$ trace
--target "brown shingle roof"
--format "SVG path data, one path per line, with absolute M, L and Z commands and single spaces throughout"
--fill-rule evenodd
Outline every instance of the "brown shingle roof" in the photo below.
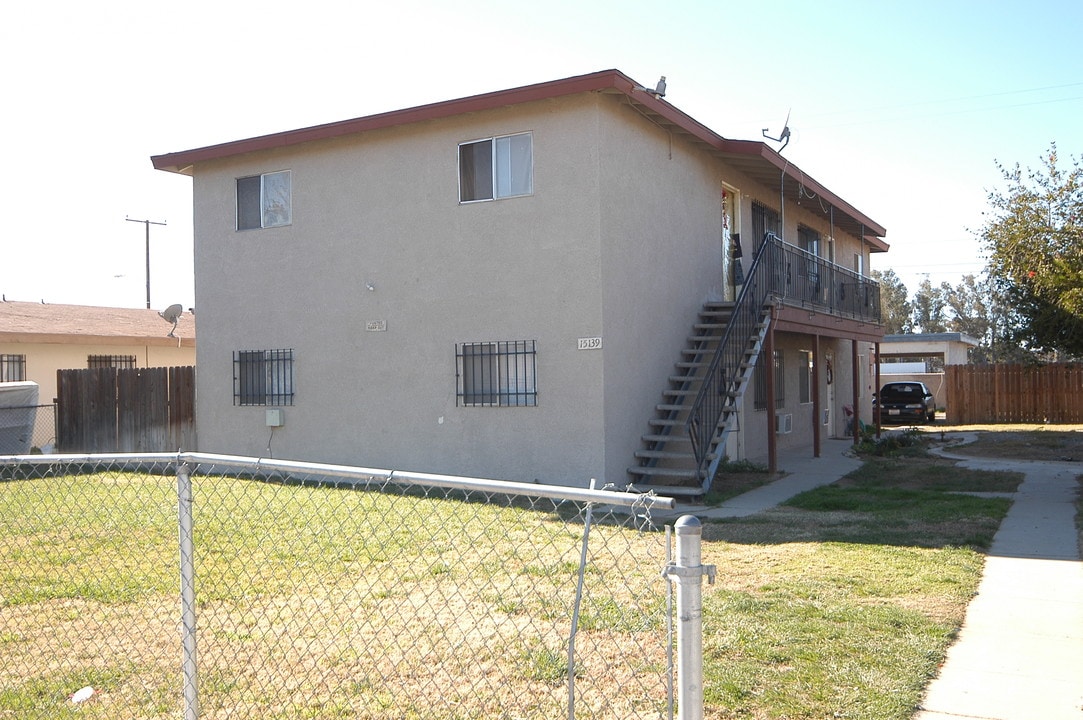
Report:
M 184 311 L 173 337 L 168 337 L 172 324 L 164 320 L 156 310 L 4 301 L 0 303 L 0 342 L 45 343 L 81 343 L 92 342 L 105 344 L 178 345 L 192 348 L 195 344 L 195 315 Z

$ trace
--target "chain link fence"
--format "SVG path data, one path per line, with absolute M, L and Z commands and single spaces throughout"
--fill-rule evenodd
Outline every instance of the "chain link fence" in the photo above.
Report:
M 50 453 L 56 450 L 56 405 L 30 405 L 14 407 L 0 407 L 0 455 L 14 455 L 34 453 Z
M 187 453 L 137 456 L 28 456 L 0 459 L 0 698 L 0 718 L 290 718 L 672 718 L 673 649 L 670 592 L 662 571 L 670 559 L 669 532 L 655 515 L 673 501 L 649 496 Z

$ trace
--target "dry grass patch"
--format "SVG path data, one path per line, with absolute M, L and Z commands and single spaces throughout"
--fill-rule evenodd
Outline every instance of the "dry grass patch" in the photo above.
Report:
M 577 508 L 541 502 L 532 508 L 514 507 L 499 498 L 430 497 L 256 482 L 231 478 L 197 479 L 194 502 L 201 711 L 202 718 L 472 718 L 504 716 L 507 708 L 520 708 L 524 717 L 551 717 L 566 713 L 567 647 L 579 565 L 582 519 Z M 180 706 L 179 614 L 177 588 L 175 479 L 117 475 L 73 476 L 0 483 L 0 671 L 0 718 L 174 718 Z M 661 718 L 665 696 L 665 582 L 658 574 L 665 558 L 662 532 L 642 533 L 619 519 L 602 516 L 594 526 L 575 660 L 580 716 Z M 67 703 L 68 694 L 88 683 L 100 692 L 80 708 Z

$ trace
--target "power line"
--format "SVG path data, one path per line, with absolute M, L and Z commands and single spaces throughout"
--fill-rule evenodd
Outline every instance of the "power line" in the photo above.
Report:
M 1015 95 L 1083 86 L 1083 82 L 1068 84 L 982 94 L 930 100 L 883 106 L 872 108 L 862 108 L 858 110 L 845 110 L 809 116 L 813 119 L 820 117 L 831 117 L 837 115 L 851 115 L 856 112 L 874 112 L 917 107 L 919 106 L 941 104 Z M 1058 99 L 1018 105 L 1010 105 L 1004 107 L 1013 107 L 1069 100 L 1082 99 L 1078 97 L 1074 98 Z
M 138 220 L 125 217 L 126 221 L 137 222 L 145 224 L 146 258 L 146 305 L 147 309 L 151 309 L 150 274 L 150 225 L 166 226 L 166 222 L 158 222 L 147 220 Z

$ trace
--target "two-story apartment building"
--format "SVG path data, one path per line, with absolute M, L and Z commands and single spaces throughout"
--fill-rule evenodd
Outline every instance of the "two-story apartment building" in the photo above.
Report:
M 881 336 L 878 287 L 864 277 L 869 253 L 886 251 L 885 230 L 762 142 L 726 140 L 617 70 L 608 71 L 153 157 L 155 168 L 193 177 L 196 285 L 200 319 L 196 413 L 200 450 L 574 485 L 589 483 L 706 486 L 718 458 L 765 460 L 789 444 L 816 452 L 820 437 L 843 433 L 842 406 L 853 403 L 868 418 L 876 344 Z

